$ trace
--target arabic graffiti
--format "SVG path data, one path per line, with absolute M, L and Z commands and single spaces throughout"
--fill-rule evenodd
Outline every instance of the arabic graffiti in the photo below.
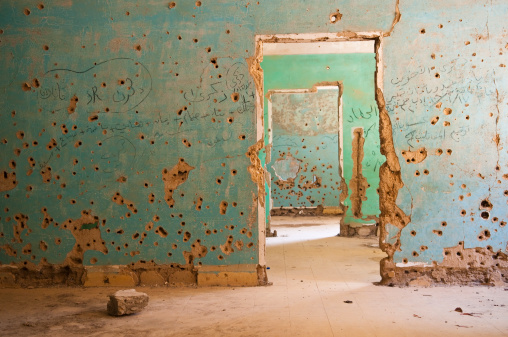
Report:
M 488 96 L 496 95 L 495 87 L 493 85 L 492 72 L 488 71 L 480 75 L 473 70 L 464 68 L 468 60 L 458 58 L 451 61 L 449 65 L 443 65 L 437 68 L 419 66 L 415 68 L 407 70 L 403 76 L 392 79 L 391 82 L 395 87 L 395 91 L 393 95 L 387 99 L 386 104 L 387 110 L 391 113 L 398 109 L 405 112 L 415 112 L 432 107 L 439 103 L 450 105 L 457 103 L 465 104 L 471 102 L 474 97 L 480 100 Z M 428 79 L 429 75 L 440 79 L 433 86 Z
M 188 106 L 179 112 L 178 117 L 174 118 L 174 122 L 178 124 L 179 128 L 187 124 L 192 124 L 210 117 L 211 118 L 237 114 L 243 114 L 246 112 L 253 112 L 255 107 L 255 92 L 245 62 L 236 62 L 230 59 L 221 59 L 221 63 L 226 63 L 218 69 L 211 64 L 204 69 L 199 81 L 199 85 L 183 92 L 182 95 Z M 209 106 L 205 108 L 195 106 L 200 103 L 213 103 L 222 103 L 222 109 Z M 220 73 L 226 68 L 226 75 L 224 76 Z M 215 64 L 216 66 L 220 63 L 216 60 Z
M 41 86 L 37 92 L 39 100 L 46 111 L 60 111 L 68 108 L 69 102 L 73 97 L 77 97 L 77 109 L 85 109 L 87 113 L 93 111 L 115 113 L 127 112 L 136 108 L 146 99 L 152 88 L 152 80 L 151 75 L 147 68 L 139 62 L 129 58 L 116 58 L 94 64 L 91 68 L 81 71 L 61 68 L 49 70 L 41 81 Z

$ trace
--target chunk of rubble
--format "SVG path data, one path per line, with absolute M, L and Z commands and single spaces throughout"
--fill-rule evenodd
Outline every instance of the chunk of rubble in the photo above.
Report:
M 140 311 L 145 308 L 148 304 L 149 298 L 146 293 L 138 292 L 134 289 L 130 289 L 128 290 L 121 290 L 117 291 L 113 294 L 109 295 L 109 301 L 107 304 L 107 310 L 109 315 L 114 316 L 119 316 L 132 314 Z

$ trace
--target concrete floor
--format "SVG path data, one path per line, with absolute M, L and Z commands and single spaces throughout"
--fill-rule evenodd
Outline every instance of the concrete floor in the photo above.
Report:
M 508 289 L 500 288 L 473 287 L 393 288 L 372 285 L 379 280 L 379 260 L 385 255 L 377 248 L 377 239 L 336 238 L 339 226 L 335 218 L 279 217 L 272 228 L 278 231 L 278 237 L 267 239 L 267 255 L 269 279 L 273 286 L 250 288 L 137 288 L 150 295 L 150 302 L 147 308 L 139 314 L 116 318 L 106 315 L 107 295 L 117 289 L 107 288 L 86 288 L 0 289 L 0 336 L 67 336 L 71 335 L 96 336 L 377 336 L 508 336 Z M 458 306 L 462 309 L 462 313 L 455 311 Z

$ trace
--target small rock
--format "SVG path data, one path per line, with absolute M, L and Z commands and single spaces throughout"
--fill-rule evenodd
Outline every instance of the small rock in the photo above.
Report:
M 138 292 L 134 289 L 127 290 L 119 290 L 113 294 L 109 295 L 109 301 L 107 304 L 107 310 L 109 315 L 115 316 L 119 316 L 131 314 L 136 313 L 140 311 L 147 306 L 149 298 L 146 293 Z
M 346 300 L 346 301 L 343 302 L 349 304 L 353 303 L 354 302 L 350 300 Z
M 458 307 L 454 309 L 456 310 L 454 311 L 462 313 L 464 311 L 459 307 Z

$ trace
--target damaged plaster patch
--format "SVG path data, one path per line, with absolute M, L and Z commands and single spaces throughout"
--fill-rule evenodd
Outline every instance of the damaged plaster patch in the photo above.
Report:
M 234 249 L 232 248 L 233 240 L 234 240 L 232 235 L 231 235 L 229 236 L 228 237 L 226 243 L 222 245 L 220 245 L 220 248 L 223 253 L 227 255 L 229 255 L 234 252 Z
M 473 248 L 464 248 L 464 242 L 459 242 L 458 246 L 445 248 L 443 252 L 444 257 L 439 266 L 435 261 L 433 266 L 418 266 L 407 263 L 402 267 L 396 269 L 391 280 L 391 284 L 404 285 L 412 285 L 416 283 L 420 280 L 424 280 L 430 284 L 463 285 L 469 285 L 473 284 L 495 286 L 506 286 L 508 283 L 508 256 L 500 251 L 494 252 L 490 247 L 484 248 L 479 247 Z
M 385 37 L 386 37 L 390 36 L 393 32 L 396 24 L 400 21 L 401 17 L 402 16 L 400 12 L 399 5 L 400 0 L 396 0 L 395 9 L 395 13 L 390 30 L 382 35 Z
M 402 181 L 399 161 L 395 151 L 393 140 L 392 126 L 381 89 L 376 88 L 376 100 L 378 104 L 379 113 L 380 147 L 380 153 L 386 157 L 386 162 L 381 165 L 380 170 L 379 198 L 380 200 L 380 214 L 379 218 L 380 228 L 380 248 L 389 255 L 380 262 L 381 284 L 388 284 L 392 283 L 392 279 L 396 274 L 396 266 L 393 259 L 394 254 L 400 247 L 400 237 L 402 229 L 411 221 L 410 216 L 406 215 L 396 204 L 398 192 L 404 185 Z M 393 236 L 393 229 L 386 228 L 389 224 L 398 228 L 398 233 Z M 384 240 L 388 237 L 390 238 L 390 243 Z
M 280 180 L 280 179 L 273 182 L 279 187 L 280 190 L 289 190 L 294 188 L 295 186 L 295 182 L 294 178 L 289 178 L 286 180 Z
M 22 243 L 24 241 L 20 238 L 22 233 L 25 229 L 29 230 L 27 222 L 28 222 L 28 216 L 21 213 L 19 213 L 14 216 L 16 223 L 13 227 L 14 240 L 18 243 Z
M 173 198 L 173 194 L 177 187 L 184 183 L 188 178 L 189 174 L 191 170 L 195 169 L 195 167 L 191 166 L 181 157 L 179 161 L 171 170 L 164 168 L 162 172 L 162 179 L 164 182 L 165 198 L 166 202 L 170 208 L 173 208 L 175 202 Z
M 415 164 L 423 162 L 426 159 L 427 155 L 427 151 L 424 147 L 414 151 L 407 150 L 407 151 L 404 150 L 401 152 L 403 157 L 405 158 L 406 163 L 411 164 Z
M 14 172 L 8 173 L 10 172 L 4 171 L 0 174 L 0 192 L 2 192 L 14 189 L 17 186 L 18 182 L 16 179 L 16 173 Z
M 295 179 L 298 174 L 300 170 L 300 165 L 301 161 L 295 158 L 289 153 L 286 158 L 278 158 L 272 166 L 278 178 L 283 181 L 287 181 L 290 179 Z
M 183 255 L 186 262 L 189 267 L 193 265 L 193 263 L 194 259 L 198 258 L 202 258 L 206 256 L 208 252 L 208 248 L 205 246 L 201 245 L 201 242 L 198 238 L 191 246 L 191 251 L 183 251 Z
M 247 168 L 247 169 L 251 176 L 252 181 L 257 184 L 258 188 L 259 203 L 264 207 L 264 198 L 265 194 L 264 187 L 264 170 L 261 164 L 261 160 L 259 158 L 259 152 L 264 146 L 264 140 L 260 139 L 257 143 L 249 147 L 248 151 L 245 155 L 250 159 L 251 163 Z
M 353 133 L 352 155 L 353 163 L 353 174 L 349 184 L 351 190 L 351 194 L 350 198 L 351 202 L 351 211 L 356 218 L 360 218 L 362 215 L 362 202 L 367 200 L 366 193 L 368 187 L 368 183 L 362 172 L 362 162 L 364 155 L 364 144 L 365 140 L 363 136 L 363 128 L 356 128 Z
M 137 210 L 132 201 L 128 200 L 123 198 L 119 192 L 118 192 L 112 197 L 112 201 L 119 205 L 126 205 L 126 206 L 131 212 L 136 213 L 137 213 Z
M 81 217 L 77 219 L 67 219 L 60 227 L 70 231 L 76 240 L 74 247 L 67 255 L 63 265 L 65 265 L 73 267 L 82 266 L 85 252 L 89 250 L 95 250 L 107 255 L 108 251 L 102 238 L 99 226 L 99 217 L 91 215 L 91 210 L 83 210 L 81 213 Z

